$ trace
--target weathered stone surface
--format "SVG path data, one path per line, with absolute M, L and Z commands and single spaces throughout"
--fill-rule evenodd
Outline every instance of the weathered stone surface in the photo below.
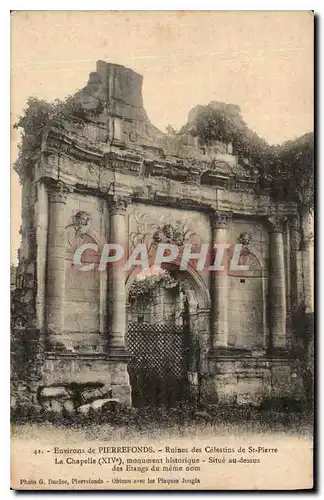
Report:
M 249 405 L 257 407 L 260 403 L 262 400 L 263 395 L 262 394 L 258 394 L 258 395 L 252 393 L 250 394 L 244 393 L 246 394 L 238 394 L 237 396 L 236 403 L 243 406 L 245 405 Z
M 68 400 L 64 402 L 63 407 L 65 411 L 69 414 L 74 414 L 75 412 L 75 410 L 73 402 L 70 400 Z
M 106 386 L 95 388 L 90 388 L 84 389 L 81 393 L 81 400 L 83 404 L 90 403 L 98 399 L 109 398 L 112 394 L 112 390 L 111 386 L 108 385 Z
M 112 409 L 120 402 L 116 399 L 112 398 L 105 398 L 107 399 L 102 399 L 96 400 L 92 402 L 91 407 L 92 409 L 98 411 L 98 410 L 103 411 L 107 411 L 105 410 L 112 408 Z
M 61 386 L 57 387 L 44 387 L 40 392 L 40 397 L 45 399 L 53 399 L 51 398 L 60 399 L 67 399 L 70 397 L 69 393 L 65 387 Z
M 78 409 L 77 411 L 82 414 L 84 415 L 88 415 L 91 407 L 91 404 L 84 404 L 86 405 L 81 405 Z
M 57 413 L 57 414 L 62 413 L 63 407 L 63 406 L 60 402 L 56 400 L 52 400 L 51 403 L 50 407 L 52 412 Z
M 51 404 L 50 400 L 46 400 L 42 402 L 42 408 L 46 411 L 51 411 Z

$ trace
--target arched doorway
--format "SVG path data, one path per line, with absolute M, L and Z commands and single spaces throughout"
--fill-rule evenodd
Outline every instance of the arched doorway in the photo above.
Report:
M 197 391 L 193 389 L 193 378 L 198 385 L 198 377 L 193 376 L 199 369 L 199 326 L 198 321 L 200 306 L 196 291 L 197 285 L 188 272 L 180 272 L 175 264 L 167 268 L 150 271 L 148 275 L 143 276 L 134 272 L 127 281 L 127 334 L 126 339 L 127 347 L 132 356 L 128 368 L 132 390 L 132 406 L 162 406 L 173 407 L 186 402 L 190 402 L 197 397 Z

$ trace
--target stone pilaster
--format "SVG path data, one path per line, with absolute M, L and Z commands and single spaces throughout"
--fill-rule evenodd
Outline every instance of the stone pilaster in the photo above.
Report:
M 272 349 L 286 349 L 287 345 L 286 332 L 287 310 L 286 301 L 286 290 L 285 267 L 284 253 L 283 232 L 283 220 L 279 218 L 271 218 L 269 220 L 271 225 L 270 246 L 270 254 L 271 264 L 270 269 L 271 273 L 270 280 L 270 303 L 269 305 L 271 321 L 271 329 Z
M 121 352 L 125 350 L 126 310 L 125 272 L 121 262 L 112 263 L 108 269 L 108 302 L 110 306 L 110 330 L 109 345 L 110 351 Z M 127 203 L 125 199 L 116 195 L 109 200 L 110 220 L 110 242 L 125 246 L 125 233 L 126 229 L 125 224 L 125 219 Z
M 212 304 L 211 327 L 211 350 L 213 351 L 219 348 L 227 347 L 228 335 L 228 271 L 225 267 L 225 271 L 211 271 L 211 292 Z M 212 240 L 213 246 L 217 243 L 227 243 L 227 226 L 232 216 L 231 212 L 214 211 L 212 215 Z M 225 250 L 224 255 L 223 264 L 226 260 L 226 252 Z M 214 250 L 214 257 L 217 251 L 218 250 Z
M 65 215 L 65 211 L 67 199 L 67 194 L 69 190 L 63 183 L 59 182 L 50 188 L 49 193 L 49 221 L 48 240 L 47 263 L 47 283 L 46 306 L 46 326 L 49 344 L 56 343 L 53 337 L 62 334 L 64 330 L 64 310 L 65 288 L 65 254 L 66 250 L 65 237 L 65 228 L 66 224 Z

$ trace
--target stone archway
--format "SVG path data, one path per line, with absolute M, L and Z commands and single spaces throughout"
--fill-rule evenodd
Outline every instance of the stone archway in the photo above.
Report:
M 207 287 L 202 279 L 193 268 L 180 272 L 178 262 L 164 267 L 176 283 L 173 287 L 161 289 L 156 296 L 157 300 L 143 306 L 141 311 L 135 308 L 130 299 L 132 288 L 138 275 L 138 270 L 134 269 L 126 279 L 127 312 L 128 320 L 126 342 L 128 348 L 133 356 L 128 366 L 132 391 L 132 402 L 134 406 L 147 405 L 151 404 L 158 405 L 175 406 L 184 402 L 198 402 L 200 389 L 200 375 L 202 367 L 202 354 L 208 349 L 209 331 L 209 317 L 210 301 Z M 149 394 L 142 394 L 146 390 Z

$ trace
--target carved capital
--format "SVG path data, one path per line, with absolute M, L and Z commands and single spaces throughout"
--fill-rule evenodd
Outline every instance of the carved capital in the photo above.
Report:
M 295 215 L 289 218 L 289 221 L 291 229 L 296 231 L 300 231 L 300 219 L 298 214 Z
M 57 182 L 52 184 L 49 189 L 49 199 L 50 203 L 61 203 L 66 204 L 67 200 L 67 196 L 70 191 L 71 193 L 71 188 L 67 185 L 61 181 L 57 181 Z
M 213 211 L 211 219 L 212 223 L 212 228 L 215 229 L 222 229 L 227 228 L 228 223 L 231 221 L 232 217 L 232 212 L 227 212 L 215 210 L 216 211 Z
M 275 216 L 272 216 L 268 217 L 268 221 L 270 225 L 271 231 L 273 233 L 282 233 L 284 229 L 284 224 L 287 220 L 287 217 L 274 215 Z
M 109 207 L 111 215 L 125 215 L 127 206 L 129 204 L 129 200 L 126 198 L 119 195 L 112 195 L 109 199 Z

